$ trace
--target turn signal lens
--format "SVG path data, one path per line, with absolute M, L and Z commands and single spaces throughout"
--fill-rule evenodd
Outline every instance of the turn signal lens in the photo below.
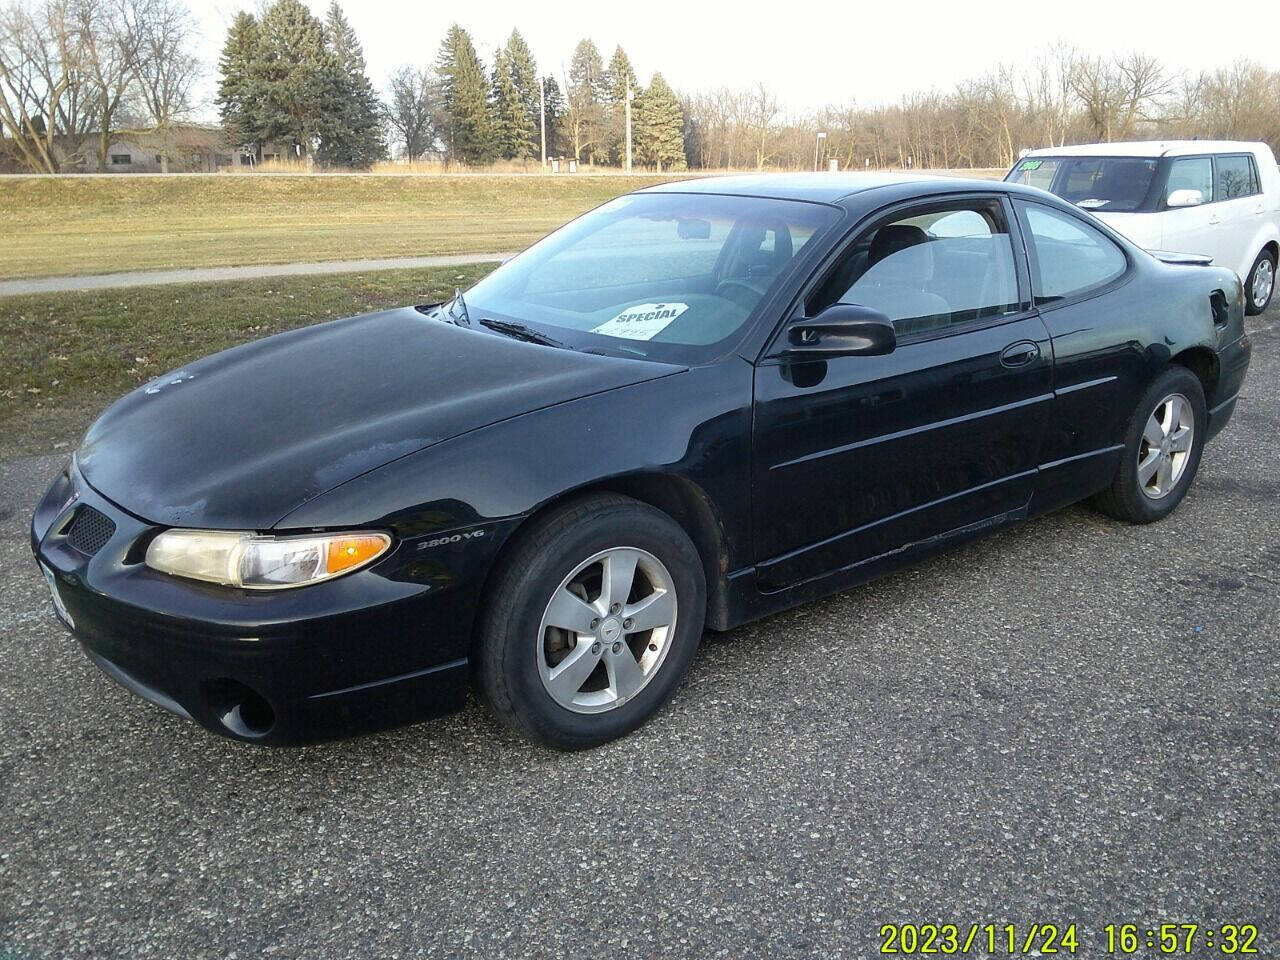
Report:
M 249 533 L 174 529 L 164 532 L 154 539 L 147 549 L 146 564 L 154 569 L 174 575 L 248 589 L 279 589 L 307 585 L 358 569 L 385 553 L 392 543 L 388 534 L 356 532 L 295 537 L 256 536 Z
M 384 551 L 388 544 L 388 539 L 384 534 L 351 536 L 333 539 L 328 542 L 326 567 L 329 575 L 334 575 L 359 566 L 373 559 Z

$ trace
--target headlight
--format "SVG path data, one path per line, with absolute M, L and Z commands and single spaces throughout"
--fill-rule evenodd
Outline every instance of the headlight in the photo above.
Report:
M 390 547 L 391 537 L 383 533 L 356 532 L 294 537 L 260 536 L 248 533 L 175 529 L 161 533 L 148 546 L 145 561 L 152 568 L 169 574 L 231 586 L 253 589 L 278 589 L 307 585 L 353 571 L 373 561 Z

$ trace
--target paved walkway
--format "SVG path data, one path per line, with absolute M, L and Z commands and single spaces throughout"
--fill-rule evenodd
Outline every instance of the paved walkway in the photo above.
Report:
M 198 283 L 302 275 L 318 275 L 374 271 L 409 268 L 423 268 L 508 260 L 515 253 L 503 253 L 447 255 L 404 258 L 359 260 L 141 271 L 95 275 L 51 277 L 0 281 L 0 296 L 94 290 L 163 284 Z

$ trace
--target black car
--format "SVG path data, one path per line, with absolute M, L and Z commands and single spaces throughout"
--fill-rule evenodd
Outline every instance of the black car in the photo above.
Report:
M 540 741 L 561 748 L 588 747 L 632 731 L 670 698 L 707 627 L 719 631 L 880 575 L 939 549 L 1089 497 L 1109 515 L 1139 524 L 1164 518 L 1187 493 L 1206 443 L 1231 417 L 1250 357 L 1240 279 L 1191 257 L 1161 262 L 1057 197 L 1017 185 L 965 180 L 825 174 L 704 179 L 652 188 L 611 201 L 546 238 L 449 302 L 387 311 L 287 332 L 197 361 L 122 398 L 100 418 L 37 507 L 30 536 L 59 613 L 92 659 L 127 688 L 218 733 L 255 743 L 293 743 L 349 734 L 459 707 L 470 682 L 503 720 Z

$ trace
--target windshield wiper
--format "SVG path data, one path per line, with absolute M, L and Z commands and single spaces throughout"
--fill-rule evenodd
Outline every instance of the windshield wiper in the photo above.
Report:
M 555 347 L 564 348 L 565 344 L 521 323 L 487 318 L 482 318 L 477 321 L 481 325 L 517 339 L 533 343 Z
M 455 296 L 448 309 L 447 315 L 453 318 L 454 325 L 465 326 L 470 326 L 470 320 L 468 311 L 465 302 L 462 289 L 459 287 L 455 287 Z M 461 313 L 455 314 L 454 307 L 459 309 Z

